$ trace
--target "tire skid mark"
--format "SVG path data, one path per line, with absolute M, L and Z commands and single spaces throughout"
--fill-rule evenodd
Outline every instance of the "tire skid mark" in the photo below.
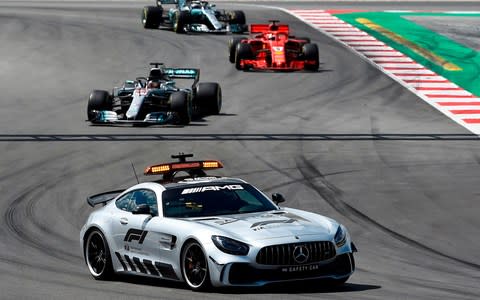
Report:
M 56 268 L 45 264 L 45 265 L 39 263 L 35 263 L 31 261 L 25 261 L 17 259 L 4 257 L 0 257 L 0 262 L 7 264 L 10 264 L 16 266 L 15 269 L 20 266 L 20 269 L 25 267 L 30 268 L 34 268 L 39 269 L 44 271 L 53 272 L 59 274 L 79 276 L 84 276 L 86 272 L 82 271 L 75 272 L 72 268 L 68 269 Z M 11 268 L 6 269 L 2 269 L 2 272 L 8 272 L 14 275 L 18 273 L 13 272 Z M 26 275 L 22 272 L 22 278 Z
M 45 283 L 56 284 L 63 287 L 67 286 L 84 290 L 86 286 L 79 284 L 74 284 L 75 281 L 69 280 L 55 280 L 48 276 L 44 276 L 41 281 Z M 111 286 L 108 288 L 104 285 L 97 287 L 94 285 L 89 285 L 88 288 L 89 291 L 94 291 L 103 292 L 107 289 L 109 293 L 119 294 L 125 297 L 125 292 L 117 290 L 115 285 Z M 51 272 L 58 274 L 71 275 L 85 277 L 89 274 L 85 272 L 73 272 L 69 269 L 65 271 L 62 269 L 54 269 L 50 267 L 45 267 L 40 269 Z M 34 265 L 25 263 L 25 262 L 17 260 L 13 260 L 0 258 L 0 262 L 16 265 L 18 268 L 18 265 L 26 267 L 37 267 Z M 24 279 L 26 278 L 35 281 L 39 279 L 34 276 L 30 276 L 28 273 L 22 272 L 21 274 L 21 278 Z M 17 276 L 13 269 L 1 270 L 12 276 Z M 145 295 L 133 293 L 133 290 L 130 290 L 128 294 L 130 296 L 144 297 Z
M 61 249 L 55 248 L 47 242 L 53 239 L 63 245 L 77 244 L 77 238 L 73 241 L 58 234 L 53 231 L 38 220 L 35 213 L 40 211 L 34 207 L 46 198 L 47 192 L 55 190 L 55 186 L 61 185 L 65 181 L 70 179 L 77 174 L 81 174 L 86 171 L 90 172 L 104 168 L 103 164 L 94 163 L 82 166 L 82 168 L 70 170 L 26 188 L 21 194 L 15 197 L 6 210 L 4 216 L 6 227 L 12 233 L 11 236 L 22 243 L 30 246 L 49 256 L 71 263 L 72 260 L 79 261 L 84 261 L 78 254 L 80 251 L 69 252 Z M 56 201 L 50 206 L 58 208 L 64 205 L 68 207 L 75 205 L 75 201 L 63 201 L 60 199 L 53 199 Z M 136 150 L 132 150 L 116 158 L 112 157 L 109 163 L 114 164 L 122 161 L 127 157 L 131 157 Z M 54 160 L 58 160 L 59 157 L 66 159 L 71 156 L 75 156 L 83 150 L 78 149 L 60 156 L 56 156 Z M 29 231 L 25 222 L 28 220 L 36 229 L 40 230 L 41 234 Z M 51 164 L 52 160 L 45 160 L 35 166 L 40 169 L 44 165 Z M 74 217 L 73 220 L 64 219 L 69 223 L 79 227 Z M 58 206 L 53 204 L 60 201 Z M 60 217 L 64 217 L 61 213 Z M 68 246 L 64 248 L 70 249 Z
M 380 230 L 398 240 L 416 248 L 420 249 L 465 265 L 480 270 L 480 264 L 478 264 L 468 261 L 446 254 L 392 230 L 376 221 L 342 200 L 342 191 L 327 181 L 324 175 L 309 161 L 304 156 L 300 156 L 300 160 L 297 164 L 300 172 L 305 179 L 307 185 L 319 194 L 332 208 L 352 221 L 357 223 L 359 221 L 367 225 L 372 226 Z M 317 178 L 320 182 L 320 184 L 314 182 L 309 178 Z
M 71 262 L 71 259 L 78 259 L 78 256 L 73 255 L 69 252 L 58 249 L 54 249 L 45 244 L 40 240 L 28 232 L 23 225 L 24 221 L 29 219 L 34 222 L 32 223 L 36 225 L 40 223 L 34 221 L 31 208 L 33 204 L 38 201 L 45 190 L 54 187 L 53 183 L 49 185 L 42 182 L 34 186 L 29 188 L 18 196 L 14 200 L 7 209 L 4 215 L 7 228 L 14 234 L 12 236 L 21 242 L 26 244 L 40 251 L 41 252 L 53 257 L 64 261 Z M 59 237 L 51 231 L 45 228 L 45 226 L 39 226 L 40 231 L 46 230 L 46 234 L 51 238 L 51 235 Z M 27 205 L 25 210 L 22 205 Z

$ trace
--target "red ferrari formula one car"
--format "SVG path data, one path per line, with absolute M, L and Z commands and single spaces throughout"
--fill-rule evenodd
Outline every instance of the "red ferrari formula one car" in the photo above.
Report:
M 268 24 L 250 24 L 250 31 L 251 36 L 248 38 L 232 38 L 229 42 L 229 59 L 235 66 L 238 70 L 260 70 L 283 71 L 294 71 L 303 70 L 314 71 L 318 70 L 319 64 L 319 59 L 318 48 L 316 44 L 310 42 L 309 38 L 302 38 L 289 35 L 289 26 L 285 24 L 278 24 L 278 20 L 273 20 Z

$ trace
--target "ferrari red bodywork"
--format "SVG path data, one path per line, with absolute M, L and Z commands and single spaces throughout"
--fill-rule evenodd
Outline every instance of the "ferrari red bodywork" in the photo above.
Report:
M 270 70 L 285 71 L 308 70 L 312 71 L 317 70 L 319 65 L 318 50 L 316 44 L 311 44 L 309 38 L 297 38 L 289 34 L 289 26 L 285 24 L 277 24 L 275 20 L 268 24 L 254 24 L 250 25 L 250 29 L 251 37 L 244 39 L 233 39 L 230 43 L 230 61 L 235 64 L 236 68 L 240 70 Z

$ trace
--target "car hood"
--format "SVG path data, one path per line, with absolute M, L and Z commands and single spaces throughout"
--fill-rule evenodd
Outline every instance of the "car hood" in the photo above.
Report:
M 203 225 L 212 227 L 226 235 L 243 241 L 248 242 L 289 237 L 295 238 L 296 237 L 315 236 L 316 239 L 328 240 L 332 239 L 338 225 L 335 221 L 323 216 L 311 213 L 290 209 L 283 209 L 278 211 L 251 213 L 196 219 L 194 221 Z

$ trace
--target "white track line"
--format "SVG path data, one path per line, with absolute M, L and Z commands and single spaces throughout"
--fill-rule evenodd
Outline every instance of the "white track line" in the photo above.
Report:
M 324 10 L 291 10 L 283 9 L 311 26 L 342 43 L 414 93 L 423 100 L 456 122 L 475 134 L 480 135 L 480 99 L 445 78 L 426 68 L 403 54 L 357 28 L 330 14 Z

